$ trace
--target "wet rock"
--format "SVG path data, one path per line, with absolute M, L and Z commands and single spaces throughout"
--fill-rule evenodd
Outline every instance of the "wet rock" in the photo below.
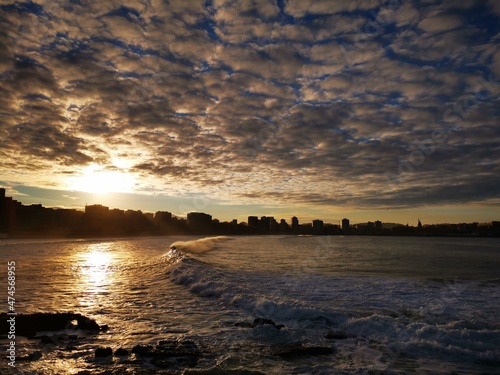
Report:
M 111 348 L 109 347 L 100 347 L 95 350 L 95 357 L 107 357 L 112 356 L 113 353 Z
M 246 328 L 254 328 L 258 326 L 266 325 L 270 325 L 279 330 L 280 330 L 285 327 L 285 326 L 281 324 L 277 325 L 276 323 L 269 319 L 259 318 L 255 318 L 257 319 L 254 319 L 253 323 L 243 322 L 239 322 L 235 323 L 235 326 Z
M 116 350 L 114 354 L 116 356 L 127 356 L 129 355 L 129 351 L 123 348 L 120 348 Z
M 71 329 L 79 329 L 91 332 L 99 332 L 102 328 L 93 320 L 80 314 L 70 313 L 35 313 L 33 314 L 20 314 L 15 317 L 16 323 L 16 334 L 22 336 L 31 337 L 35 336 L 37 332 L 44 331 L 55 331 Z M 0 334 L 8 332 L 9 326 L 7 314 L 0 314 Z M 76 325 L 72 323 L 76 321 Z
M 137 345 L 132 348 L 132 353 L 137 354 L 144 356 L 152 356 L 151 354 L 153 351 L 153 346 L 151 345 Z
M 21 361 L 35 361 L 40 359 L 41 357 L 42 359 L 42 353 L 38 351 L 36 351 L 26 356 L 18 357 L 18 360 Z
M 355 335 L 351 335 L 343 332 L 329 332 L 325 337 L 326 339 L 333 340 L 341 340 L 350 338 L 354 338 L 356 337 Z
M 297 345 L 292 345 L 276 348 L 272 351 L 272 355 L 280 357 L 286 359 L 293 359 L 297 357 L 306 356 L 311 356 L 326 355 L 333 354 L 334 350 L 330 347 L 318 346 L 312 346 L 300 344 L 295 344 Z
M 56 340 L 51 336 L 44 335 L 40 337 L 40 343 L 43 344 L 56 344 Z
M 195 367 L 202 355 L 196 344 L 192 341 L 187 340 L 183 341 L 177 340 L 162 340 L 154 347 L 150 345 L 135 345 L 131 352 L 143 356 L 152 358 L 152 363 L 159 368 L 184 367 Z

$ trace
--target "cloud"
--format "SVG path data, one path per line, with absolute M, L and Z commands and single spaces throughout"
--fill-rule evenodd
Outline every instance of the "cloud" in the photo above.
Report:
M 483 6 L 474 2 L 292 1 L 278 2 L 256 1 L 172 2 L 138 1 L 12 3 L 0 6 L 0 133 L 4 146 L 0 153 L 7 162 L 3 168 L 14 180 L 14 170 L 33 176 L 33 170 L 44 171 L 32 181 L 45 186 L 60 183 L 61 174 L 93 164 L 125 170 L 140 177 L 137 189 L 144 194 L 167 190 L 181 194 L 196 191 L 250 204 L 259 199 L 271 203 L 396 207 L 493 199 L 496 193 L 491 185 L 499 169 L 490 156 L 499 149 L 497 125 L 500 66 L 498 14 L 495 1 Z M 446 137 L 409 172 L 407 163 L 438 130 Z M 455 186 L 465 194 L 446 194 L 447 186 Z M 387 174 L 397 177 L 397 184 L 387 180 Z

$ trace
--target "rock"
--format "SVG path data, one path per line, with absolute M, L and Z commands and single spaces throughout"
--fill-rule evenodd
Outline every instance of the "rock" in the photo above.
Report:
M 106 325 L 102 325 L 101 324 L 100 329 L 102 332 L 107 332 L 109 330 L 109 326 L 105 324 Z
M 132 353 L 141 355 L 146 356 L 151 356 L 150 353 L 152 353 L 153 349 L 153 346 L 151 345 L 137 345 L 132 348 Z
M 295 345 L 291 345 L 274 349 L 271 353 L 275 356 L 278 356 L 285 359 L 292 359 L 296 357 L 307 356 L 327 355 L 335 353 L 333 349 L 329 347 L 317 346 L 311 346 L 299 344 Z
M 37 351 L 35 352 L 34 352 L 28 356 L 29 360 L 31 361 L 35 361 L 40 359 L 41 357 L 42 359 L 42 353 L 38 351 Z
M 331 339 L 337 340 L 341 340 L 350 338 L 354 338 L 357 336 L 348 334 L 341 332 L 329 332 L 325 337 L 326 339 L 333 340 Z
M 40 337 L 40 343 L 45 344 L 57 344 L 56 340 L 51 336 L 44 335 Z
M 41 357 L 42 359 L 42 353 L 38 351 L 36 351 L 26 356 L 18 357 L 18 360 L 21 361 L 35 361 L 40 359 Z
M 192 341 L 188 340 L 184 341 L 172 340 L 161 340 L 158 344 L 154 350 L 163 357 L 171 357 L 194 356 L 199 356 L 200 352 L 196 344 Z
M 277 325 L 276 323 L 269 319 L 259 318 L 255 318 L 257 319 L 254 319 L 253 323 L 243 322 L 239 322 L 235 323 L 235 326 L 246 328 L 254 328 L 258 326 L 265 325 L 270 325 L 279 330 L 280 330 L 286 326 L 282 325 Z
M 111 348 L 109 347 L 100 347 L 95 350 L 95 357 L 107 357 L 112 356 L 113 353 Z
M 97 332 L 101 330 L 101 327 L 93 320 L 79 314 L 75 314 L 79 316 L 76 317 L 77 323 L 77 328 L 84 330 L 91 331 L 95 331 Z
M 35 313 L 33 314 L 20 314 L 15 317 L 16 323 L 16 334 L 22 336 L 31 337 L 35 336 L 37 332 L 44 331 L 56 331 L 72 329 L 79 329 L 94 332 L 99 332 L 101 328 L 95 321 L 80 314 L 70 313 Z M 7 321 L 8 315 L 4 313 L 0 315 L 0 334 L 6 333 L 10 327 Z M 77 324 L 73 324 L 76 320 Z
M 131 352 L 144 357 L 151 357 L 154 365 L 160 368 L 168 368 L 181 366 L 184 367 L 193 367 L 197 365 L 198 361 L 201 357 L 201 353 L 197 346 L 194 342 L 188 340 L 184 341 L 176 340 L 162 340 L 154 347 L 150 345 L 146 346 L 142 345 L 135 345 Z
M 116 350 L 114 354 L 116 356 L 127 356 L 129 355 L 129 351 L 123 348 L 120 348 Z
M 285 327 L 283 326 L 285 325 L 277 325 L 276 323 L 269 319 L 260 318 L 256 318 L 253 323 L 253 327 L 256 327 L 260 325 L 271 325 L 277 329 L 280 330 Z

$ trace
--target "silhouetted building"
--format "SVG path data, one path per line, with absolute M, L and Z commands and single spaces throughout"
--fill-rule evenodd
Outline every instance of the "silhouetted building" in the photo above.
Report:
M 106 217 L 109 212 L 109 207 L 104 206 L 99 204 L 94 204 L 96 205 L 86 205 L 85 208 L 85 214 L 92 218 L 96 217 L 103 218 L 101 217 Z
M 313 220 L 313 233 L 316 234 L 322 234 L 322 233 L 324 229 L 324 224 L 322 220 Z
M 342 220 L 342 232 L 345 234 L 349 232 L 350 228 L 350 224 L 349 219 L 345 218 L 343 219 Z
M 4 188 L 0 188 L 0 236 L 6 236 L 8 233 L 8 214 L 6 201 L 5 192 L 6 194 L 6 189 Z
M 258 232 L 259 230 L 259 218 L 256 216 L 249 216 L 248 219 L 248 223 L 247 221 L 249 233 L 254 234 Z
M 298 218 L 294 216 L 293 218 L 292 216 L 292 232 L 295 234 L 299 233 L 299 223 Z
M 107 234 L 109 230 L 109 215 L 109 207 L 98 204 L 93 205 L 89 205 L 85 206 L 84 223 L 83 229 L 85 234 L 101 236 Z
M 380 220 L 376 220 L 378 221 L 375 221 L 375 231 L 378 233 L 382 233 L 383 225 L 382 227 L 382 222 Z
M 171 212 L 163 211 L 159 211 L 155 213 L 154 220 L 158 222 L 167 222 L 171 221 L 172 217 L 172 213 Z
M 281 219 L 280 221 L 279 230 L 281 233 L 285 233 L 289 231 L 289 227 L 285 219 Z
M 275 219 L 271 217 L 262 216 L 260 219 L 259 231 L 262 233 L 269 233 L 271 230 L 271 221 Z
M 191 212 L 187 214 L 187 220 L 189 229 L 195 233 L 209 233 L 212 228 L 212 216 L 208 214 L 204 213 L 196 212 Z

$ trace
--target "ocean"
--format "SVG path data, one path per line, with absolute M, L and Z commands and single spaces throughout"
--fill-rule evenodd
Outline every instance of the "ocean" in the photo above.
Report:
M 20 314 L 68 312 L 79 313 L 109 327 L 107 331 L 89 333 L 73 327 L 57 332 L 38 332 L 35 338 L 16 336 L 16 368 L 9 367 L 7 357 L 9 340 L 2 336 L 1 373 L 14 374 L 400 374 L 500 374 L 500 238 L 439 238 L 328 236 L 261 236 L 200 238 L 191 236 L 111 239 L 53 240 L 4 240 L 0 241 L 1 278 L 0 290 L 4 292 L 2 312 L 7 312 L 7 262 L 15 261 L 15 311 Z M 95 349 L 105 347 L 126 349 L 123 356 L 95 357 Z M 161 351 L 162 345 L 170 345 L 170 352 Z

